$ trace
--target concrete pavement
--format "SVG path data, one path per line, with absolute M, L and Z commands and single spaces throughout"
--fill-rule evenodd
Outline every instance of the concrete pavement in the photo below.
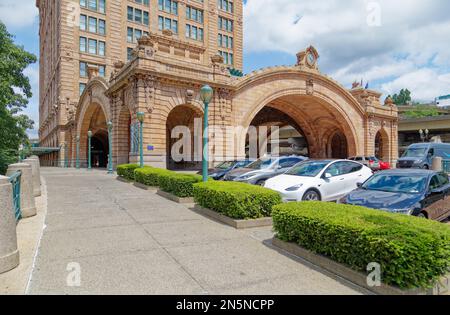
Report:
M 116 180 L 104 171 L 92 171 L 43 168 L 42 173 L 47 185 L 48 203 L 46 225 L 28 290 L 28 294 L 359 294 L 363 291 L 317 270 L 307 263 L 273 249 L 268 241 L 273 235 L 269 227 L 240 231 L 203 217 L 184 206 L 169 201 L 155 194 Z

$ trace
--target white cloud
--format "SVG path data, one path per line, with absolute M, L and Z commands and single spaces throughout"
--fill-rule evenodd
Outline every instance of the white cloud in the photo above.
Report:
M 20 28 L 32 26 L 35 20 L 38 16 L 38 10 L 35 5 L 35 0 L 1 0 L 0 5 L 0 19 L 8 28 Z
M 409 82 L 401 78 L 420 79 L 421 84 L 408 84 L 415 87 L 413 95 L 421 100 L 427 100 L 450 92 L 450 87 L 444 79 L 436 81 L 438 77 L 445 78 L 450 67 L 450 51 L 448 41 L 450 37 L 450 2 L 446 0 L 423 1 L 419 0 L 383 0 L 373 1 L 349 0 L 345 1 L 333 0 L 318 1 L 314 0 L 248 0 L 244 8 L 244 28 L 245 48 L 248 52 L 281 51 L 293 54 L 312 44 L 317 47 L 321 55 L 320 64 L 322 70 L 347 85 L 356 80 L 376 81 L 386 83 L 376 87 L 388 93 L 387 88 L 404 88 L 400 84 Z M 367 21 L 370 14 L 377 14 L 377 10 L 368 10 L 369 4 L 373 4 L 380 9 L 380 15 L 374 19 L 380 21 L 380 27 L 369 26 Z M 416 75 L 425 71 L 431 81 L 425 82 Z

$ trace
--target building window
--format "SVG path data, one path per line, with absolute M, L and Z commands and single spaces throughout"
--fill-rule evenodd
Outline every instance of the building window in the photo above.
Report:
M 218 46 L 224 48 L 233 49 L 233 37 L 221 34 L 218 34 Z
M 106 75 L 106 66 L 102 65 L 99 65 L 98 67 L 99 71 L 99 75 L 102 77 L 105 77 Z
M 88 9 L 93 11 L 97 11 L 104 14 L 106 13 L 106 1 L 104 0 L 80 0 L 80 7 L 84 8 L 88 8 Z
M 84 78 L 88 76 L 87 69 L 87 63 L 83 62 L 80 62 L 80 72 L 79 76 Z
M 93 39 L 89 39 L 88 42 L 88 52 L 91 54 L 97 54 L 97 41 Z
M 129 62 L 132 58 L 133 48 L 129 48 L 128 46 L 127 51 L 127 59 Z
M 87 39 L 84 37 L 80 37 L 80 52 L 86 52 L 87 50 L 86 45 L 87 47 L 87 41 L 86 43 Z
M 105 56 L 105 46 L 106 46 L 105 42 L 101 41 L 99 41 L 98 44 L 98 55 L 103 56 Z
M 89 17 L 89 32 L 96 33 L 97 33 L 97 19 L 93 17 Z
M 149 24 L 149 13 L 148 11 L 144 11 L 128 6 L 127 9 L 127 17 L 128 21 L 146 25 L 148 26 Z
M 158 0 L 158 6 L 160 11 L 163 11 L 171 14 L 178 15 L 178 3 L 177 1 L 169 0 Z
M 106 33 L 106 24 L 105 20 L 99 19 L 98 22 L 98 33 L 101 35 L 105 35 Z
M 233 53 L 223 52 L 225 51 L 219 51 L 219 55 L 221 55 L 224 59 L 224 64 L 231 65 L 235 64 L 234 63 L 234 58 Z
M 188 6 L 186 6 L 186 18 L 197 22 L 203 24 L 204 18 L 203 10 L 196 9 L 192 7 Z
M 97 11 L 97 0 L 88 0 L 88 8 L 91 10 Z
M 227 31 L 229 32 L 233 32 L 233 21 L 222 17 L 219 17 L 218 20 L 218 26 L 219 30 Z
M 86 0 L 80 0 L 80 6 L 84 8 L 86 8 L 87 5 Z
M 82 95 L 86 87 L 86 84 L 84 83 L 79 83 L 79 92 L 80 96 Z
M 104 13 L 105 15 L 106 11 L 106 1 L 104 0 L 98 0 L 98 4 L 99 10 L 100 13 Z
M 186 24 L 186 38 L 190 38 L 196 40 L 203 41 L 204 37 L 204 32 L 203 28 L 198 27 L 193 25 Z
M 234 6 L 232 1 L 226 0 L 218 0 L 218 8 L 227 12 L 232 13 L 233 13 L 234 9 Z
M 86 31 L 87 23 L 87 16 L 85 15 L 80 15 L 80 30 Z
M 167 29 L 172 30 L 173 33 L 177 34 L 178 32 L 178 21 L 168 18 L 162 17 L 164 16 L 159 16 L 158 20 L 159 30 L 162 30 L 160 31 Z
M 133 41 L 133 28 L 129 27 L 127 29 L 127 42 L 132 43 Z

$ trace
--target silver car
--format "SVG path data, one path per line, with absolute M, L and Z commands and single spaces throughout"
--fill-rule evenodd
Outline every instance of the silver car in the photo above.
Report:
M 284 157 L 263 158 L 256 161 L 243 168 L 236 169 L 228 173 L 224 178 L 225 181 L 232 181 L 243 182 L 256 185 L 264 186 L 266 181 L 267 180 L 273 177 L 284 173 L 295 165 L 308 159 L 306 157 L 298 156 L 288 156 Z

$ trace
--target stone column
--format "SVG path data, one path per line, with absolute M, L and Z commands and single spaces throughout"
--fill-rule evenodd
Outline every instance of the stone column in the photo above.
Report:
M 26 218 L 34 216 L 37 214 L 33 192 L 33 186 L 32 169 L 31 165 L 23 163 L 19 163 L 17 164 L 13 164 L 8 166 L 7 176 L 11 176 L 13 174 L 17 171 L 22 171 L 21 182 L 21 206 L 22 218 Z
M 19 253 L 17 244 L 16 227 L 13 205 L 13 195 L 12 186 L 9 181 L 9 178 L 4 176 L 0 176 L 0 274 L 11 270 L 15 268 L 19 265 Z
M 30 164 L 32 168 L 33 189 L 33 197 L 37 197 L 41 196 L 41 187 L 40 176 L 40 172 L 39 168 L 40 168 L 39 160 L 30 157 L 30 158 L 24 160 L 23 163 Z

